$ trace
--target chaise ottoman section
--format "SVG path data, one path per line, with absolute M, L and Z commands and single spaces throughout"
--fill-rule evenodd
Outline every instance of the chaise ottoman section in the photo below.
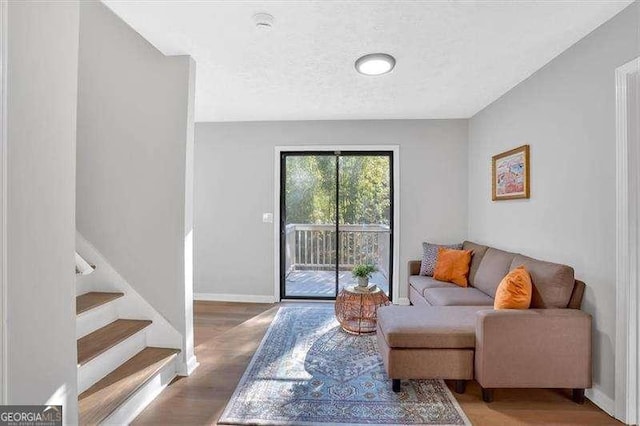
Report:
M 473 379 L 476 315 L 477 311 L 491 309 L 486 306 L 432 306 L 427 309 L 411 306 L 395 306 L 391 305 L 378 309 L 377 336 L 378 344 L 388 376 L 393 380 L 394 390 L 399 390 L 400 379 L 456 379 L 456 391 L 464 392 L 464 381 Z

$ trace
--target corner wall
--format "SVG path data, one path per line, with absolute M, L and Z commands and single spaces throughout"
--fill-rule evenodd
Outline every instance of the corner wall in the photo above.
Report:
M 188 56 L 167 57 L 162 54 L 99 1 L 82 1 L 80 8 L 80 32 L 77 167 L 77 230 L 101 252 L 124 279 L 185 337 L 182 356 L 192 356 L 192 318 L 190 314 L 192 283 L 189 279 L 185 240 L 191 219 L 190 197 L 187 188 L 192 161 L 187 158 L 193 152 L 188 147 L 192 138 L 194 61 Z
M 8 1 L 7 127 L 6 164 L 6 203 L 7 363 L 7 404 L 63 404 L 64 424 L 77 424 L 77 368 L 76 364 L 74 247 L 75 243 L 75 163 L 79 13 L 77 1 L 58 3 Z
M 614 396 L 615 302 L 616 297 L 615 244 L 615 99 L 614 72 L 617 67 L 640 55 L 640 5 L 637 1 L 570 48 L 532 76 L 471 119 L 469 125 L 469 236 L 472 240 L 547 260 L 572 265 L 578 278 L 586 282 L 587 289 L 582 308 L 594 316 L 594 388 L 589 396 L 608 412 L 612 413 Z M 531 199 L 491 202 L 491 156 L 523 144 L 531 145 Z
M 238 300 L 247 300 L 247 296 L 257 296 L 251 300 L 267 301 L 274 296 L 274 240 L 273 223 L 262 223 L 262 212 L 275 212 L 274 199 L 274 148 L 280 145 L 400 145 L 400 230 L 399 265 L 395 265 L 394 274 L 399 274 L 399 298 L 407 298 L 407 260 L 422 258 L 422 241 L 460 242 L 466 237 L 467 203 L 467 120 L 388 120 L 354 121 L 339 121 L 240 122 L 234 123 L 198 123 L 196 127 L 195 148 L 196 153 L 195 182 L 195 264 L 194 292 L 203 294 L 237 296 Z

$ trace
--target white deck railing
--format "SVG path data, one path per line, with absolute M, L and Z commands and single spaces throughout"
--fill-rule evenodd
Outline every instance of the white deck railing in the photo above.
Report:
M 336 226 L 329 224 L 288 224 L 286 228 L 285 266 L 287 273 L 295 270 L 322 269 L 334 269 L 336 264 Z M 390 239 L 390 230 L 388 225 L 339 225 L 338 238 L 339 270 L 351 270 L 355 265 L 363 263 L 373 263 L 384 276 L 388 278 Z

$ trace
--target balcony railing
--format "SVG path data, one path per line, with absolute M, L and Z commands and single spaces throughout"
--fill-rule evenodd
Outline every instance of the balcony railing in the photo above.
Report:
M 339 270 L 351 270 L 355 265 L 363 263 L 371 263 L 377 266 L 378 270 L 388 278 L 390 241 L 390 229 L 388 225 L 377 224 L 371 225 L 339 225 L 338 241 L 336 243 L 336 226 L 331 224 L 288 224 L 286 228 L 285 268 L 287 273 L 298 270 L 331 270 L 335 268 L 336 262 L 336 246 L 339 258 Z

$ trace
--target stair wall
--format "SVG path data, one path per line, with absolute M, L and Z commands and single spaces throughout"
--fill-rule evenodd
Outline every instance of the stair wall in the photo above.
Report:
M 144 311 L 151 315 L 148 306 L 165 322 L 169 323 L 181 338 L 179 361 L 182 374 L 188 374 L 195 362 L 193 347 L 192 285 L 192 259 L 184 253 L 191 253 L 189 231 L 193 211 L 190 193 L 192 160 L 194 85 L 194 61 L 188 56 L 165 56 L 101 2 L 91 0 L 80 3 L 80 31 L 78 75 L 77 163 L 76 184 L 76 228 L 108 261 L 121 277 L 115 282 L 126 282 L 135 296 L 116 303 L 120 314 L 136 315 L 138 305 L 145 305 Z M 155 333 L 155 329 L 148 334 L 152 342 L 172 343 L 163 339 L 176 337 L 171 333 Z M 82 291 L 102 288 L 97 274 L 82 287 Z
M 142 319 L 151 320 L 152 324 L 147 331 L 147 345 L 152 346 L 176 348 L 184 350 L 182 335 L 131 286 L 81 234 L 76 233 L 76 251 L 88 261 L 96 266 L 95 271 L 88 275 L 76 275 L 76 293 L 81 294 L 93 291 L 112 291 L 122 292 L 126 295 L 95 310 L 79 315 L 77 322 L 77 337 L 80 337 L 118 318 Z
M 76 100 L 78 60 L 78 1 L 50 2 L 2 1 L 0 7 L 2 20 L 0 24 L 6 95 L 5 121 L 1 125 L 6 133 L 2 155 L 4 172 L 0 177 L 4 188 L 2 197 L 4 245 L 0 249 L 5 257 L 2 273 L 4 282 L 0 352 L 0 365 L 3 384 L 0 388 L 0 404 L 42 404 L 63 405 L 64 424 L 77 424 L 76 364 L 74 290 L 74 239 Z

